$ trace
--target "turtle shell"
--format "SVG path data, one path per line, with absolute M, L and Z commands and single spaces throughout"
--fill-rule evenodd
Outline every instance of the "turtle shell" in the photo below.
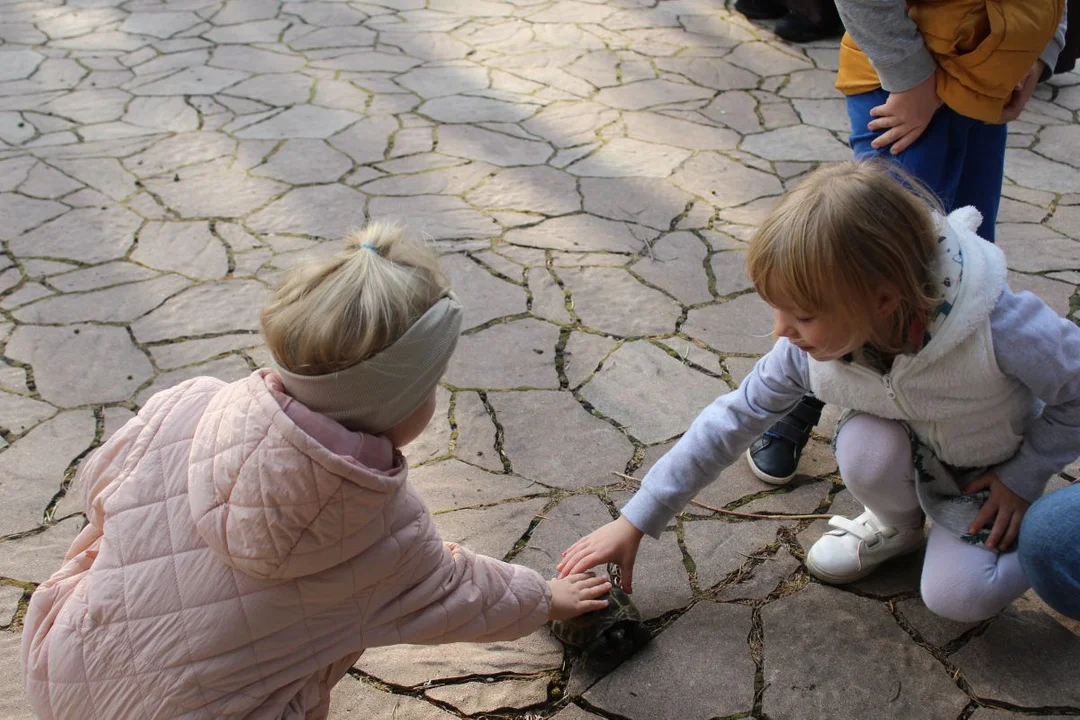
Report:
M 562 642 L 579 649 L 589 656 L 607 659 L 626 659 L 651 639 L 651 633 L 645 625 L 642 615 L 630 598 L 620 587 L 618 569 L 609 565 L 608 572 L 613 587 L 604 598 L 609 603 L 607 608 L 587 613 L 569 620 L 552 622 L 552 631 Z

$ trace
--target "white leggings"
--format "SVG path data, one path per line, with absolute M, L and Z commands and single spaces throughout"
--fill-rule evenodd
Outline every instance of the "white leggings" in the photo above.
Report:
M 1029 585 L 1020 566 L 1017 552 L 1002 554 L 966 543 L 942 528 L 934 526 L 930 530 L 921 579 L 921 593 L 924 604 L 937 615 L 961 622 L 976 622 L 993 616 L 1027 590 Z M 916 495 L 911 443 L 906 430 L 899 423 L 864 414 L 851 416 L 842 426 L 836 439 L 836 456 L 842 478 L 854 497 L 886 524 L 897 527 L 909 527 L 922 524 L 922 513 Z

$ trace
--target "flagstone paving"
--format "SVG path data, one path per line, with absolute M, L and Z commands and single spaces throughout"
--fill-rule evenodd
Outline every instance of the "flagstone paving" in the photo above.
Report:
M 79 464 L 156 391 L 202 373 L 235 380 L 268 362 L 257 332 L 257 310 L 284 269 L 303 253 L 335 250 L 342 234 L 368 220 L 399 219 L 435 240 L 468 310 L 460 348 L 439 392 L 436 420 L 410 450 L 416 484 L 427 497 L 445 538 L 550 573 L 561 548 L 615 515 L 641 477 L 705 404 L 738 384 L 769 345 L 769 313 L 741 274 L 746 240 L 783 191 L 820 163 L 848 158 L 844 103 L 832 86 L 838 42 L 792 47 L 713 0 L 0 0 L 0 681 L 0 717 L 31 717 L 19 690 L 18 635 L 30 593 L 57 568 L 82 519 L 71 481 Z M 916 557 L 841 590 L 810 581 L 801 562 L 825 522 L 784 515 L 859 511 L 843 487 L 827 445 L 836 414 L 830 408 L 794 485 L 780 489 L 759 484 L 742 464 L 731 468 L 639 555 L 635 597 L 658 636 L 645 651 L 616 669 L 586 665 L 544 630 L 514 643 L 372 649 L 335 691 L 332 717 L 633 719 L 758 718 L 928 718 L 992 720 L 1080 715 L 1080 640 L 1028 596 L 991 621 L 970 626 L 937 619 L 918 601 Z M 1080 74 L 1043 84 L 1010 133 L 999 233 L 1015 287 L 1035 291 L 1060 312 L 1080 321 Z M 716 507 L 780 515 L 747 520 L 712 511 Z M 1055 485 L 1080 475 L 1075 462 Z

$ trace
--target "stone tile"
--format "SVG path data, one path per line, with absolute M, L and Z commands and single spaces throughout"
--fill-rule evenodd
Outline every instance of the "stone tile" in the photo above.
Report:
M 572 319 L 566 307 L 566 296 L 563 288 L 559 286 L 550 272 L 543 268 L 533 268 L 528 271 L 528 286 L 532 299 L 530 310 L 535 317 L 546 319 L 552 322 L 563 324 L 570 324 Z
M 520 477 L 486 472 L 459 461 L 451 459 L 418 467 L 411 470 L 409 476 L 410 483 L 420 492 L 429 508 L 434 512 L 444 511 L 495 503 L 512 498 L 517 498 L 544 493 L 546 489 Z
M 461 198 L 438 195 L 422 195 L 410 197 L 375 197 L 369 203 L 369 214 L 371 219 L 404 222 L 413 230 L 436 240 L 451 239 L 474 239 L 497 236 L 503 231 L 494 220 L 470 207 Z M 487 243 L 477 242 L 477 246 L 486 247 Z M 473 246 L 467 249 L 477 249 Z
M 644 443 L 649 444 L 668 439 L 684 432 L 696 415 L 719 395 L 728 391 L 726 384 L 689 368 L 657 347 L 645 341 L 636 341 L 622 346 L 604 362 L 604 367 L 582 391 L 582 396 L 607 416 L 622 424 L 629 434 Z M 626 393 L 626 387 L 640 388 L 636 393 Z
M 711 372 L 718 374 L 723 372 L 719 356 L 711 351 L 700 348 L 695 344 L 678 337 L 674 337 L 660 341 L 663 345 L 676 353 L 681 361 L 685 363 L 692 363 Z
M 451 434 L 451 429 L 448 418 L 451 394 L 439 385 L 435 390 L 436 396 L 436 406 L 433 418 L 420 436 L 406 447 L 405 452 L 411 463 L 425 462 L 436 458 L 448 456 L 450 452 L 449 445 Z
M 761 42 L 748 42 L 740 45 L 729 55 L 725 59 L 729 62 L 762 76 L 782 75 L 811 67 L 808 60 L 788 50 L 782 50 L 775 46 Z
M 0 634 L 0 678 L 4 678 L 0 684 L 0 715 L 11 720 L 33 720 L 37 717 L 30 707 L 23 690 L 23 675 L 20 658 L 20 651 L 21 635 L 7 632 Z
M 568 379 L 570 388 L 575 388 L 591 376 L 598 366 L 617 345 L 617 341 L 607 337 L 578 331 L 571 334 L 564 350 L 564 371 Z
M 537 108 L 527 104 L 509 102 L 492 98 L 463 95 L 452 95 L 434 98 L 425 102 L 417 109 L 417 113 L 441 123 L 509 122 L 514 123 L 524 120 L 534 114 Z
M 614 268 L 587 267 L 560 270 L 558 274 L 571 293 L 574 311 L 580 318 L 583 324 L 595 330 L 620 336 L 646 336 L 672 332 L 681 313 L 680 306 L 659 292 L 643 285 L 623 270 Z
M 18 609 L 18 605 L 24 594 L 23 588 L 6 585 L 0 586 L 0 626 L 6 626 L 10 625 Z
M 825 480 L 796 486 L 788 485 L 789 492 L 765 496 L 740 507 L 739 511 L 768 513 L 807 514 L 814 513 L 831 489 L 831 484 Z M 833 473 L 836 469 L 835 460 L 812 463 L 817 466 L 815 469 Z M 805 475 L 807 467 L 804 467 L 800 475 Z M 825 456 L 831 455 L 831 452 L 824 451 Z M 804 466 L 810 466 L 809 462 Z
M 223 358 L 178 370 L 159 374 L 150 385 L 139 392 L 133 402 L 138 406 L 144 405 L 152 396 L 161 391 L 175 386 L 192 378 L 205 376 L 217 378 L 226 382 L 231 382 L 247 377 L 252 371 L 244 359 L 235 355 L 230 355 Z
M 1005 251 L 1010 269 L 1023 272 L 1040 272 L 1052 270 L 1068 270 L 1077 268 L 1080 259 L 1080 242 L 1068 239 L 1045 227 L 1025 224 L 1002 224 L 997 226 L 997 244 Z
M 551 219 L 531 227 L 516 229 L 505 234 L 507 242 L 525 246 L 577 252 L 593 251 L 638 252 L 644 248 L 642 237 L 651 239 L 652 234 L 645 235 L 626 223 L 610 221 L 585 214 Z
M 7 295 L 0 303 L 0 307 L 6 310 L 10 310 L 30 303 L 53 294 L 48 288 L 39 283 L 25 283 L 17 290 Z
M 38 164 L 30 172 L 26 180 L 19 187 L 20 192 L 33 197 L 45 199 L 55 199 L 79 189 L 82 185 L 56 170 L 44 165 Z
M 236 133 L 236 137 L 257 139 L 328 138 L 360 119 L 360 115 L 344 110 L 339 110 L 310 105 L 297 105 L 264 121 L 251 125 Z
M 511 672 L 524 675 L 554 670 L 561 667 L 563 660 L 563 646 L 545 629 L 517 640 L 488 643 L 456 643 L 438 646 L 401 645 L 368 649 L 354 666 L 385 683 L 407 687 L 417 686 L 429 680 L 447 679 L 475 675 L 495 675 Z
M 0 78 L 0 82 L 25 79 L 35 72 L 45 58 L 40 54 L 28 48 L 9 50 L 0 54 Z
M 7 356 L 33 366 L 36 385 L 42 398 L 61 407 L 73 407 L 90 404 L 120 402 L 128 399 L 137 387 L 153 375 L 153 369 L 145 355 L 133 345 L 126 330 L 118 327 L 83 325 L 75 327 L 48 327 L 24 325 L 17 328 L 7 345 Z M 72 367 L 80 367 L 80 372 L 76 374 L 70 372 Z
M 57 202 L 37 200 L 18 195 L 5 193 L 0 195 L 0 224 L 2 236 L 7 239 L 13 238 L 31 229 L 68 211 L 67 207 Z
M 558 380 L 554 365 L 555 348 L 558 338 L 558 329 L 552 325 L 535 319 L 525 319 L 517 321 L 495 325 L 480 332 L 462 337 L 444 379 L 448 384 L 462 388 L 501 389 L 524 388 L 558 388 Z
M 212 132 L 183 133 L 160 141 L 145 151 L 124 159 L 123 163 L 126 168 L 140 177 L 146 178 L 169 173 L 186 166 L 204 163 L 233 153 L 237 145 L 235 140 L 223 134 Z
M 212 235 L 207 222 L 150 222 L 140 232 L 139 243 L 131 257 L 136 261 L 154 268 L 180 273 L 201 280 L 223 278 L 228 271 L 228 258 L 223 243 Z
M 548 502 L 545 498 L 518 502 L 509 502 L 488 508 L 459 510 L 435 515 L 433 520 L 444 541 L 458 543 L 474 552 L 502 559 L 529 528 L 534 518 Z
M 636 223 L 659 230 L 668 230 L 676 217 L 683 214 L 693 198 L 687 193 L 658 178 L 648 177 L 622 177 L 618 178 L 584 178 L 579 182 L 586 212 L 606 218 Z M 573 173 L 575 165 L 567 169 Z
M 757 86 L 759 79 L 755 74 L 721 59 L 692 57 L 687 55 L 673 58 L 663 58 L 657 61 L 657 67 L 682 75 L 698 85 L 713 90 L 724 91 L 736 89 L 751 89 Z
M 685 160 L 692 154 L 689 150 L 626 138 L 615 138 L 589 156 L 568 166 L 566 171 L 575 175 L 590 177 L 652 177 L 661 178 L 668 177 Z
M 454 450 L 455 457 L 494 472 L 500 473 L 504 472 L 503 462 L 496 448 L 497 429 L 493 423 L 487 409 L 477 393 L 469 392 L 460 392 L 455 395 L 454 418 L 457 434 Z
M 134 232 L 143 221 L 132 213 L 118 206 L 103 210 L 92 208 L 75 209 L 11 241 L 10 250 L 21 257 L 43 256 L 61 258 L 90 263 L 122 258 L 134 240 Z M 82 239 L 77 245 L 70 242 L 72 235 Z
M 183 169 L 172 176 L 148 180 L 145 185 L 162 199 L 166 205 L 185 218 L 238 217 L 245 215 L 267 203 L 270 199 L 286 191 L 289 186 L 267 179 L 252 177 L 230 166 L 230 161 L 222 159 L 195 167 Z
M 210 66 L 253 73 L 287 73 L 299 70 L 305 66 L 305 59 L 301 56 L 279 51 L 233 44 L 214 47 L 208 62 Z
M 845 717 L 899 718 L 922 717 L 956 717 L 969 700 L 931 655 L 919 647 L 898 627 L 883 604 L 814 584 L 800 592 L 767 605 L 761 612 L 766 642 L 764 669 L 766 688 L 763 697 L 763 711 L 772 717 L 813 718 L 836 714 Z M 860 641 L 860 662 L 844 662 L 832 653 L 837 637 L 867 639 Z M 839 651 L 847 653 L 851 646 L 843 646 Z M 796 686 L 801 692 L 788 691 Z
M 243 81 L 227 90 L 229 95 L 254 100 L 269 106 L 287 107 L 308 101 L 314 83 L 313 79 L 298 73 L 286 74 L 262 74 Z M 274 135 L 273 140 L 282 137 L 296 137 L 290 134 Z M 268 135 L 248 135 L 244 137 L 272 137 Z M 317 135 L 314 137 L 325 137 L 325 135 Z
M 540 704 L 547 700 L 549 680 L 545 678 L 532 679 L 510 680 L 498 682 L 473 682 L 449 685 L 426 691 L 427 697 L 449 704 L 465 714 L 485 713 L 501 709 L 518 709 Z
M 515 562 L 535 570 L 545 577 L 553 577 L 562 552 L 579 539 L 611 521 L 612 517 L 604 503 L 596 495 L 576 495 L 565 499 L 553 508 L 544 513 L 544 517 L 531 534 L 528 543 L 515 558 Z
M 623 119 L 626 124 L 627 134 L 630 138 L 700 151 L 732 149 L 740 142 L 738 134 L 727 129 L 708 124 L 688 121 L 656 113 L 642 112 L 624 113 Z
M 1068 720 L 1076 716 L 1054 715 L 1031 715 L 1023 713 L 1015 713 L 1003 710 L 998 710 L 987 708 L 978 708 L 971 716 L 971 720 L 1019 720 L 1023 718 L 1038 717 L 1048 720 Z
M 711 256 L 710 263 L 715 281 L 715 288 L 718 295 L 722 296 L 751 289 L 752 285 L 744 270 L 746 256 L 746 252 L 742 250 L 735 251 L 722 251 Z
M 1007 149 L 1006 154 L 1005 177 L 1018 184 L 1030 188 L 1058 193 L 1080 192 L 1080 171 L 1061 163 L 1053 161 L 1026 149 Z
M 398 84 L 424 98 L 431 98 L 454 95 L 485 89 L 490 84 L 485 68 L 470 66 L 447 66 L 418 68 L 408 71 L 397 79 Z
M 530 119 L 521 124 L 526 130 L 547 140 L 557 148 L 574 147 L 597 140 L 596 131 L 619 118 L 618 111 L 595 103 L 583 101 L 565 103 L 556 103 L 546 107 Z
M 738 600 L 763 600 L 770 594 L 802 564 L 790 554 L 787 549 L 782 547 L 772 556 L 765 558 L 763 562 L 752 570 L 749 578 L 741 581 L 737 584 L 727 587 L 718 594 L 717 599 L 725 601 Z
M 671 178 L 672 182 L 685 190 L 705 199 L 717 207 L 726 208 L 744 204 L 761 197 L 779 195 L 783 188 L 775 176 L 739 164 L 718 153 L 707 152 L 698 154 L 686 162 Z
M 689 305 L 713 300 L 703 265 L 708 249 L 696 236 L 686 232 L 676 232 L 664 236 L 653 245 L 652 256 L 643 256 L 633 266 L 633 271 L 650 283 L 662 288 L 676 297 L 679 301 Z
M 60 294 L 15 311 L 12 315 L 21 322 L 30 323 L 117 322 L 129 322 L 154 309 L 169 297 L 190 286 L 191 282 L 175 275 L 166 275 L 143 282 L 125 283 L 104 289 L 80 294 Z M 87 274 L 84 279 L 88 281 L 94 278 Z M 93 267 L 80 272 L 90 273 Z
M 53 161 L 59 169 L 114 200 L 125 200 L 137 190 L 136 178 L 123 167 L 118 160 L 111 158 L 102 158 L 98 159 L 65 159 Z
M 341 26 L 320 28 L 301 36 L 290 42 L 291 47 L 300 51 L 338 47 L 353 48 L 373 45 L 376 35 L 372 30 L 362 27 Z M 342 16 L 347 13 L 357 20 L 363 17 L 359 11 L 341 4 L 321 3 L 306 3 L 296 3 L 301 11 L 319 6 L 330 9 L 334 15 Z M 333 15 L 323 12 L 323 22 L 331 21 Z M 334 20 L 331 24 L 337 25 L 338 20 Z
M 821 128 L 803 127 L 786 127 L 764 133 L 746 137 L 741 145 L 743 150 L 773 161 L 839 161 L 849 159 L 851 152 L 850 148 L 836 140 L 831 133 Z
M 176 73 L 164 78 L 130 88 L 130 93 L 139 96 L 214 95 L 247 78 L 249 74 L 244 72 L 204 66 L 194 66 L 185 68 Z
M 50 527 L 43 532 L 15 540 L 0 541 L 0 576 L 27 582 L 41 583 L 49 579 L 52 574 L 60 569 L 69 547 L 82 528 L 82 519 L 78 517 L 68 519 Z
M 751 625 L 751 608 L 701 602 L 680 618 L 635 656 L 604 678 L 585 694 L 585 699 L 595 707 L 633 720 L 672 717 L 688 720 L 699 720 L 749 711 L 753 704 L 755 668 L 746 639 Z M 723 658 L 725 672 L 716 672 L 716 658 Z M 664 673 L 655 672 L 658 667 L 666 668 Z
M 776 533 L 780 527 L 790 527 L 790 524 L 769 520 L 757 520 L 742 522 L 728 522 L 721 520 L 706 520 L 684 523 L 684 544 L 694 563 L 698 587 L 704 590 L 712 587 L 736 571 L 747 562 L 748 556 L 763 548 L 776 542 Z
M 12 394 L 5 392 L 0 392 L 0 427 L 14 435 L 21 435 L 42 421 L 56 414 L 57 410 L 54 406 L 25 396 Z M 10 368 L 21 372 L 20 368 Z
M 400 196 L 438 194 L 447 194 L 460 195 L 475 187 L 486 178 L 490 177 L 497 168 L 482 162 L 471 162 L 466 164 L 432 170 L 415 174 L 385 176 L 363 184 L 360 191 L 372 195 L 395 195 Z
M 269 291 L 262 284 L 251 280 L 238 280 L 207 283 L 181 292 L 144 317 L 131 325 L 135 338 L 142 343 L 184 337 L 258 329 L 258 314 Z
M 686 321 L 682 327 L 682 331 L 695 338 L 703 341 L 711 347 L 730 352 L 753 354 L 766 354 L 773 346 L 772 331 L 772 309 L 754 293 L 740 296 L 722 304 L 691 310 Z
M 715 94 L 713 90 L 686 84 L 677 83 L 667 80 L 647 80 L 601 90 L 596 96 L 596 102 L 623 110 L 641 110 L 646 108 L 708 98 Z
M 466 195 L 466 200 L 472 205 L 483 208 L 498 208 L 541 213 L 547 215 L 560 215 L 581 210 L 581 200 L 578 196 L 575 179 L 564 172 L 545 166 L 506 169 L 492 177 Z
M 251 173 L 293 184 L 323 183 L 336 181 L 352 168 L 353 163 L 346 155 L 329 147 L 325 142 L 313 139 L 294 139 L 287 141 L 264 163 L 253 169 Z
M 943 618 L 930 611 L 919 598 L 900 601 L 895 605 L 898 611 L 927 643 L 937 647 L 942 647 L 961 636 L 965 632 L 975 627 L 979 623 L 962 623 Z
M 486 162 L 499 166 L 532 165 L 543 164 L 554 152 L 546 142 L 518 138 L 477 127 L 465 125 L 447 125 L 439 127 L 439 151 L 448 155 Z
M 613 472 L 622 472 L 633 453 L 633 445 L 609 423 L 592 415 L 568 392 L 550 392 L 532 391 L 524 393 L 490 393 L 488 399 L 503 430 L 503 448 L 515 473 L 548 486 L 570 489 L 607 485 L 617 482 Z M 558 454 L 550 452 L 555 446 L 561 449 Z M 538 418 L 547 418 L 548 422 L 540 423 Z
M 0 468 L 4 481 L 0 488 L 0 537 L 33 529 L 41 524 L 45 509 L 59 490 L 69 464 L 90 446 L 95 436 L 95 419 L 89 409 L 62 413 L 42 423 L 0 454 Z M 8 557 L 6 552 L 0 554 L 0 558 Z
M 261 233 L 293 233 L 325 238 L 340 238 L 363 223 L 364 196 L 357 191 L 339 184 L 330 184 L 297 188 L 250 216 L 246 224 L 249 229 Z
M 356 720 L 367 717 L 390 718 L 408 718 L 412 720 L 449 720 L 456 716 L 442 710 L 422 700 L 379 690 L 347 675 L 331 690 L 329 720 Z
M 204 34 L 205 39 L 218 43 L 271 43 L 276 41 L 287 25 L 284 20 L 261 20 L 259 21 L 236 24 L 226 27 L 218 27 Z
M 168 370 L 208 360 L 219 355 L 246 348 L 262 346 L 263 341 L 260 335 L 252 333 L 230 334 L 212 338 L 194 340 L 151 347 L 150 352 L 155 364 L 159 369 Z
M 1060 707 L 1080 705 L 1080 690 L 1061 673 L 1062 663 L 1080 653 L 1080 639 L 1045 613 L 1009 607 L 992 622 L 988 630 L 972 640 L 950 658 L 970 684 L 975 695 L 1020 706 L 1033 707 L 1055 706 Z
M 846 101 L 841 99 L 796 99 L 792 103 L 796 111 L 804 123 L 837 132 L 850 132 L 850 122 L 846 108 Z
M 574 705 L 568 705 L 553 716 L 551 720 L 598 720 L 600 716 L 589 713 Z

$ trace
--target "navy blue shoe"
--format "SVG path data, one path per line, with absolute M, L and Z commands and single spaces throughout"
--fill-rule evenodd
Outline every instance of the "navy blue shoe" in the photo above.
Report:
M 775 485 L 785 485 L 795 477 L 802 452 L 808 441 L 813 427 L 819 422 L 824 403 L 811 396 L 804 396 L 794 410 L 778 422 L 750 446 L 746 454 L 747 460 L 754 475 L 764 482 Z

